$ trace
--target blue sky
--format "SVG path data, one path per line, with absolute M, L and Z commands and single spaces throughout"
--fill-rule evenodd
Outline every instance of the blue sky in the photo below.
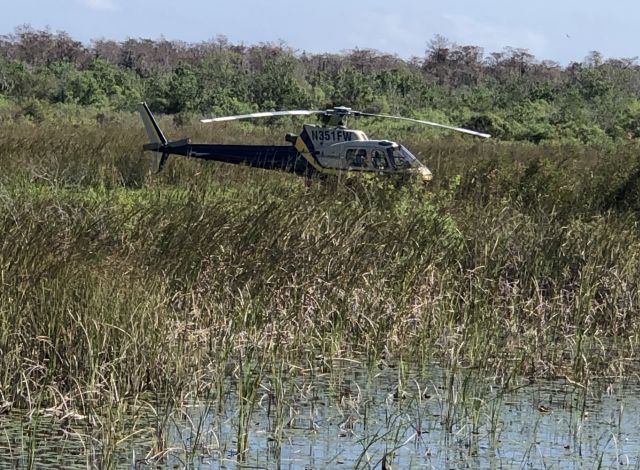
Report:
M 423 55 L 429 41 L 438 33 L 459 45 L 475 45 L 483 47 L 486 53 L 499 51 L 508 46 L 528 49 L 539 59 L 555 60 L 563 64 L 584 59 L 590 51 L 597 50 L 608 58 L 634 57 L 640 54 L 640 0 L 612 0 L 608 2 L 589 0 L 537 0 L 527 2 L 519 0 L 458 0 L 454 2 L 426 0 L 325 0 L 316 2 L 284 0 L 34 0 L 0 0 L 0 34 L 12 33 L 17 25 L 29 24 L 33 27 L 65 31 L 75 38 L 87 43 L 92 39 L 160 38 L 198 42 L 225 35 L 234 43 L 251 44 L 282 40 L 297 51 L 334 52 L 356 48 L 373 48 L 406 58 Z

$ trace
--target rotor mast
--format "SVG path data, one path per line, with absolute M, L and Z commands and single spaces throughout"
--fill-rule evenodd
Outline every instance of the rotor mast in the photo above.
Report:
M 339 127 L 346 127 L 347 117 L 353 114 L 352 109 L 344 106 L 340 106 L 326 111 L 321 115 L 321 119 L 324 126 Z

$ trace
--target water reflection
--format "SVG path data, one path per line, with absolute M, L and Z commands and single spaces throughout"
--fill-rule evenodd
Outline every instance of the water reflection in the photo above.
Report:
M 38 468 L 88 468 L 112 465 L 118 468 L 248 468 L 316 469 L 333 468 L 546 468 L 569 469 L 640 466 L 640 407 L 638 382 L 612 383 L 603 380 L 586 388 L 565 380 L 526 382 L 505 390 L 495 379 L 470 370 L 456 373 L 434 366 L 426 371 L 408 371 L 402 367 L 365 368 L 352 362 L 334 363 L 325 374 L 316 370 L 280 380 L 266 376 L 260 379 L 247 428 L 248 447 L 241 457 L 238 441 L 243 438 L 238 388 L 232 381 L 226 382 L 221 399 L 196 401 L 178 408 L 140 405 L 133 412 L 110 421 L 103 415 L 90 423 L 83 419 L 61 421 L 59 417 L 35 414 L 29 418 L 16 412 L 0 417 L 0 468 L 27 468 L 31 462 Z

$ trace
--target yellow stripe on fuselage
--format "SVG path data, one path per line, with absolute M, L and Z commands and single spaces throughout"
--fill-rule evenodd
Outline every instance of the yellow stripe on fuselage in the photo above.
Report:
M 322 166 L 317 161 L 313 156 L 302 138 L 298 137 L 296 140 L 295 146 L 296 150 L 300 153 L 315 170 L 321 173 L 325 174 L 336 175 L 340 174 L 339 170 L 330 169 Z

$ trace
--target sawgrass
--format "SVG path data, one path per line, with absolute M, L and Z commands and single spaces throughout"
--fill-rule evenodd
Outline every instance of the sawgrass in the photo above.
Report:
M 213 397 L 222 406 L 225 382 L 232 379 L 241 411 L 237 428 L 239 456 L 246 455 L 249 420 L 262 382 L 269 375 L 279 422 L 272 427 L 278 437 L 284 424 L 282 368 L 294 374 L 325 357 L 365 358 L 371 365 L 397 358 L 423 368 L 436 361 L 454 373 L 464 367 L 495 376 L 506 389 L 523 377 L 566 377 L 586 385 L 593 376 L 624 376 L 637 370 L 640 249 L 637 146 L 601 148 L 555 147 L 476 142 L 462 139 L 427 141 L 414 137 L 405 142 L 434 171 L 436 179 L 430 189 L 391 186 L 382 181 L 360 184 L 318 181 L 309 186 L 294 176 L 245 168 L 173 158 L 162 175 L 150 176 L 147 171 L 149 156 L 142 154 L 143 126 L 59 125 L 54 127 L 17 125 L 0 128 L 0 400 L 26 410 L 50 408 L 105 417 L 104 410 L 152 392 L 163 399 L 162 410 L 192 397 Z M 200 126 L 176 130 L 166 123 L 172 136 L 187 135 L 210 141 L 259 141 L 265 133 L 231 126 L 210 133 Z M 447 398 L 446 420 L 451 428 L 461 412 L 477 427 L 481 413 L 470 389 L 469 396 Z M 102 460 L 107 467 L 123 434 L 105 437 Z M 162 455 L 163 426 L 159 424 L 155 455 Z M 158 423 L 166 422 L 167 416 L 158 411 Z M 106 414 L 105 423 L 120 419 Z

